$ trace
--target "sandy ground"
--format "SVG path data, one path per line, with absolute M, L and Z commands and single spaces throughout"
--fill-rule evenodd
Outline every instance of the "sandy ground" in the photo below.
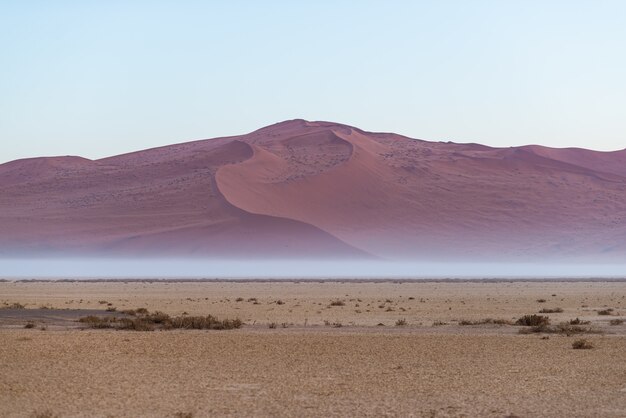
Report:
M 0 282 L 0 307 L 15 303 L 26 304 L 26 310 L 0 309 L 0 417 L 28 417 L 48 411 L 54 416 L 149 417 L 204 416 L 572 416 L 626 416 L 626 325 L 609 326 L 609 321 L 626 315 L 626 282 L 393 283 L 306 282 L 294 283 L 153 283 L 46 283 Z M 169 331 L 139 332 L 77 329 L 71 311 L 45 310 L 40 307 L 64 309 L 146 308 L 180 316 L 183 312 L 241 319 L 246 323 L 242 329 L 229 331 Z M 510 319 L 557 306 L 565 312 L 549 315 L 554 323 L 579 317 L 605 333 L 583 336 L 595 345 L 592 350 L 573 350 L 570 344 L 581 336 L 518 334 L 519 326 L 459 326 L 458 320 L 487 318 Z M 38 325 L 33 329 L 22 328 L 30 314 Z M 613 316 L 598 315 L 598 309 L 613 308 Z M 395 327 L 397 319 L 406 319 L 408 326 Z M 344 306 L 330 306 L 332 301 L 342 301 Z M 276 330 L 267 326 L 275 321 Z

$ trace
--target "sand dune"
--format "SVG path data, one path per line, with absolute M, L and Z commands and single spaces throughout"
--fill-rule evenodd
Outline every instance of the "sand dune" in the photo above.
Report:
M 246 135 L 177 144 L 93 161 L 78 157 L 35 158 L 0 164 L 0 254 L 33 253 L 162 254 L 216 256 L 316 256 L 403 258 L 483 258 L 535 259 L 541 257 L 622 259 L 626 253 L 626 150 L 609 153 L 578 149 L 554 149 L 538 146 L 491 148 L 484 145 L 429 142 L 393 134 L 371 133 L 337 123 L 296 120 L 272 125 Z

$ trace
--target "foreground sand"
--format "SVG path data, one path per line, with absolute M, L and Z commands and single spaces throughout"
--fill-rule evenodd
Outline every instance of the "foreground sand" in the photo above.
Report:
M 230 331 L 177 331 L 139 332 L 76 329 L 74 324 L 42 320 L 35 329 L 24 329 L 19 321 L 0 320 L 0 416 L 20 417 L 48 411 L 59 416 L 146 416 L 163 417 L 189 413 L 196 417 L 218 415 L 257 416 L 349 416 L 353 415 L 436 416 L 626 416 L 626 326 L 608 326 L 608 320 L 618 316 L 598 316 L 597 309 L 612 307 L 616 315 L 625 313 L 626 282 L 395 283 L 21 283 L 0 283 L 0 304 L 18 302 L 35 309 L 43 305 L 55 308 L 105 309 L 107 302 L 119 309 L 145 307 L 174 315 L 211 313 L 223 317 L 239 317 L 247 323 L 242 329 Z M 572 350 L 571 342 L 580 337 L 519 335 L 517 326 L 459 326 L 457 320 L 491 317 L 509 319 L 537 311 L 543 307 L 563 307 L 564 313 L 550 314 L 554 323 L 580 316 L 605 334 L 584 336 L 596 346 L 590 350 Z M 396 319 L 406 318 L 408 326 L 394 327 Z M 344 306 L 328 306 L 334 300 L 343 300 Z M 340 328 L 324 325 L 324 321 L 343 324 Z M 271 321 L 280 325 L 274 330 L 267 326 Z M 46 324 L 46 332 L 37 328 Z

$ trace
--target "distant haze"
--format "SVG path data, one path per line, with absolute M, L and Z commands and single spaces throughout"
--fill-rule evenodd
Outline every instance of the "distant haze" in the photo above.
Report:
M 573 278 L 626 277 L 626 264 L 542 263 L 503 263 L 465 262 L 453 263 L 431 262 L 399 262 L 343 260 L 251 260 L 147 259 L 74 259 L 59 258 L 55 259 L 0 259 L 1 278 L 49 278 L 60 279 L 83 278 L 150 278 L 154 279 L 173 278 L 332 278 L 531 278 Z
M 626 55 L 622 52 L 626 43 L 626 1 L 418 1 L 258 2 L 62 1 L 7 1 L 0 3 L 0 144 L 0 162 L 34 156 L 79 155 L 92 159 L 188 140 L 240 134 L 277 121 L 296 118 L 338 121 L 372 131 L 388 131 L 434 141 L 477 142 L 498 147 L 534 143 L 557 147 L 581 147 L 599 150 L 619 150 L 626 146 Z

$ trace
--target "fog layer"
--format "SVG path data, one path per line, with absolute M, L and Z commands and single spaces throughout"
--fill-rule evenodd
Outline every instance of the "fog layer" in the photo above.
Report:
M 626 277 L 626 264 L 560 263 L 523 263 L 447 262 L 410 262 L 369 261 L 287 260 L 258 261 L 179 259 L 114 259 L 56 258 L 54 259 L 0 259 L 0 278 L 55 278 L 59 279 L 70 278 L 448 278 L 547 277 L 567 278 L 594 277 Z

